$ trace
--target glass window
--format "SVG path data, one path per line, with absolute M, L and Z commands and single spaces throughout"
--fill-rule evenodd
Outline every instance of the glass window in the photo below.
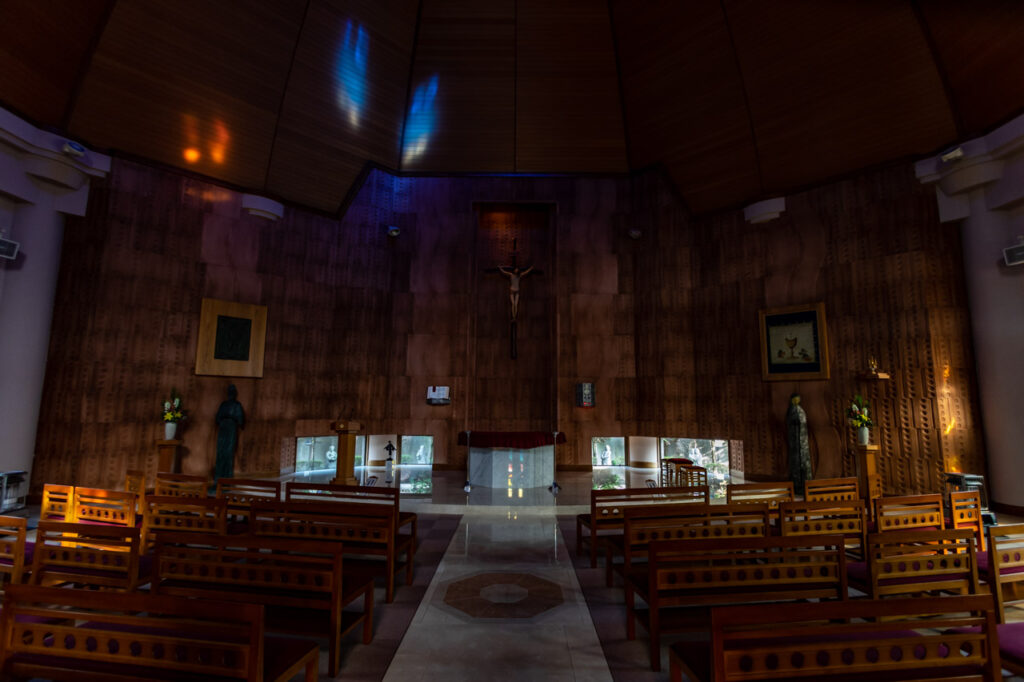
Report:
M 355 440 L 354 466 L 362 466 L 365 464 L 364 457 L 367 439 L 365 435 L 356 435 Z
M 726 486 L 730 480 L 729 449 L 729 442 L 725 440 L 697 439 L 692 438 L 661 438 L 661 458 L 682 457 L 692 460 L 695 465 L 707 468 L 710 493 L 712 498 L 726 498 Z
M 433 463 L 433 436 L 408 436 L 402 435 L 400 441 L 400 464 L 418 464 L 420 465 Z
M 592 464 L 594 467 L 603 466 L 625 466 L 625 437 L 596 437 L 592 439 Z
M 296 439 L 296 462 L 295 473 L 302 473 L 332 469 L 336 467 L 338 436 L 322 436 L 320 437 L 301 437 Z

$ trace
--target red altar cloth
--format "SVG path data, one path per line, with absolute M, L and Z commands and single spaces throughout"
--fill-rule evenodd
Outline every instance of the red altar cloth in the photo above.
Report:
M 507 448 L 526 449 L 552 444 L 553 442 L 562 443 L 567 442 L 564 432 L 558 432 L 557 440 L 553 440 L 553 432 L 507 432 L 463 431 L 458 434 L 457 445 L 464 446 L 469 444 L 473 447 Z

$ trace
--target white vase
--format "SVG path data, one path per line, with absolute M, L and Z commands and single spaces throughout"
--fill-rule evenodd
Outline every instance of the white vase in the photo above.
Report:
M 868 426 L 862 426 L 857 428 L 857 435 L 858 445 L 865 446 L 869 444 L 870 440 L 870 434 Z
M 165 432 L 165 440 L 171 441 L 175 439 L 177 427 L 177 423 L 173 422 L 164 422 Z

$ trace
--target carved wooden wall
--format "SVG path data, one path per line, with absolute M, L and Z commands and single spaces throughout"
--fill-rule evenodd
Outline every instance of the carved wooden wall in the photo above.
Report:
M 160 400 L 174 387 L 181 392 L 192 415 L 183 430 L 185 472 L 208 473 L 214 460 L 214 412 L 232 380 L 248 415 L 235 470 L 239 475 L 276 473 L 294 465 L 296 421 L 344 416 L 359 420 L 367 432 L 434 436 L 437 467 L 463 468 L 466 452 L 454 443 L 459 430 L 564 430 L 569 442 L 557 452 L 560 467 L 588 466 L 591 437 L 628 435 L 719 437 L 743 442 L 744 468 L 754 476 L 781 477 L 786 470 L 782 423 L 791 390 L 801 391 L 812 431 L 817 474 L 851 475 L 850 437 L 842 412 L 853 393 L 864 392 L 874 405 L 886 488 L 890 493 L 935 490 L 945 469 L 984 472 L 957 228 L 937 223 L 933 197 L 916 183 L 909 165 L 885 169 L 792 196 L 781 219 L 761 225 L 746 224 L 738 211 L 690 218 L 657 172 L 626 178 L 525 177 L 399 178 L 374 170 L 341 221 L 290 207 L 278 223 L 243 214 L 238 192 L 136 163 L 118 160 L 109 178 L 94 188 L 88 217 L 68 219 L 32 485 L 37 492 L 45 482 L 117 487 L 127 467 L 154 470 Z M 832 380 L 764 383 L 760 377 L 757 313 L 761 308 L 824 300 L 831 338 Z M 202 296 L 268 306 L 265 372 L 262 380 L 197 377 L 192 372 Z M 502 260 L 490 252 L 485 211 L 500 203 L 539 207 L 522 252 L 545 272 L 524 279 L 518 360 L 509 360 L 507 344 L 508 280 L 482 272 Z M 855 381 L 873 354 L 894 379 L 869 385 Z M 574 407 L 575 384 L 593 381 L 597 400 L 593 410 Z M 428 407 L 424 393 L 429 385 L 450 385 L 452 405 Z M 387 237 L 388 224 L 400 227 L 398 238 Z

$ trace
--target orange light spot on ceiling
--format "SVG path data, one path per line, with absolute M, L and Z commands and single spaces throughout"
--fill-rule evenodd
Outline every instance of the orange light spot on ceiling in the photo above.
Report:
M 193 147 L 183 149 L 183 157 L 187 163 L 195 163 L 199 161 L 201 157 L 199 150 Z

